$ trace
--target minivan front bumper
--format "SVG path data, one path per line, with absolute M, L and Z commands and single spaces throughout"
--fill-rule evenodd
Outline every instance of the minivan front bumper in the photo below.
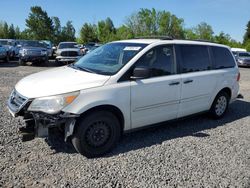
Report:
M 48 137 L 49 135 L 49 129 L 52 128 L 56 127 L 60 127 L 64 128 L 65 133 L 64 138 L 66 142 L 67 138 L 73 134 L 74 127 L 76 120 L 76 118 L 80 116 L 79 115 L 70 113 L 62 112 L 62 111 L 57 114 L 52 114 L 54 115 L 44 113 L 42 112 L 31 112 L 27 110 L 33 99 L 29 99 L 25 97 L 20 94 L 15 90 L 13 90 L 7 102 L 7 106 L 9 111 L 13 117 L 22 116 L 25 126 L 21 127 L 19 130 L 22 136 L 22 140 L 24 141 L 28 141 L 33 139 L 36 137 Z

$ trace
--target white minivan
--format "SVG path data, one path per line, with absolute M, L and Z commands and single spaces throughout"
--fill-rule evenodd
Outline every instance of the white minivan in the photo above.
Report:
M 17 83 L 8 100 L 8 106 L 10 113 L 14 116 L 22 116 L 27 125 L 20 129 L 24 136 L 23 141 L 39 137 L 48 136 L 48 129 L 55 127 L 62 127 L 65 133 L 65 140 L 71 140 L 76 150 L 87 157 L 96 157 L 108 152 L 115 144 L 123 132 L 170 120 L 176 119 L 202 112 L 209 112 L 215 118 L 221 118 L 225 113 L 229 104 L 236 99 L 239 91 L 239 82 L 240 76 L 238 68 L 230 48 L 226 46 L 207 42 L 183 40 L 163 39 L 136 39 L 111 42 L 100 47 L 83 57 L 73 64 L 36 73 L 24 78 Z

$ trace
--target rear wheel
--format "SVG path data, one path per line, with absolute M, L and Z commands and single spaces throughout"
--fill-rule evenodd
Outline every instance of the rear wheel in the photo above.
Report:
M 121 133 L 121 129 L 119 121 L 115 115 L 110 112 L 104 111 L 98 111 L 90 114 L 85 117 L 81 118 L 78 123 L 74 134 L 72 140 L 72 142 L 76 150 L 83 155 L 90 158 L 95 157 L 102 155 L 111 150 L 119 139 Z
M 222 92 L 219 93 L 216 97 L 214 101 L 210 110 L 210 114 L 211 114 L 213 118 L 218 119 L 222 117 L 223 117 L 227 110 L 228 109 L 229 99 L 230 98 L 228 94 L 227 93 L 222 91 Z

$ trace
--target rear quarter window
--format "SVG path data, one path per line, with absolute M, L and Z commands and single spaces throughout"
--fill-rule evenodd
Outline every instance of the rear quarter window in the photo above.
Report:
M 231 68 L 235 66 L 235 63 L 234 58 L 228 49 L 223 47 L 211 47 L 212 53 L 213 54 L 214 66 L 215 69 L 227 68 Z

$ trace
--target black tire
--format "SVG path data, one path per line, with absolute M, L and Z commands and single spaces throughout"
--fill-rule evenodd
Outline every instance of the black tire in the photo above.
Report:
M 26 65 L 26 62 L 20 59 L 19 60 L 18 62 L 20 66 L 22 66 Z
M 10 59 L 10 57 L 11 56 L 7 55 L 4 60 L 6 63 L 9 63 Z
M 214 119 L 218 119 L 222 118 L 225 114 L 228 108 L 228 106 L 230 98 L 228 94 L 226 92 L 222 91 L 215 97 L 215 98 L 212 105 L 210 109 L 210 113 L 211 115 Z
M 97 157 L 102 155 L 106 153 L 112 149 L 115 145 L 119 139 L 121 134 L 121 127 L 119 121 L 116 116 L 112 113 L 107 111 L 98 111 L 91 113 L 82 118 L 78 120 L 74 134 L 72 138 L 72 143 L 77 151 L 83 155 L 89 158 Z

